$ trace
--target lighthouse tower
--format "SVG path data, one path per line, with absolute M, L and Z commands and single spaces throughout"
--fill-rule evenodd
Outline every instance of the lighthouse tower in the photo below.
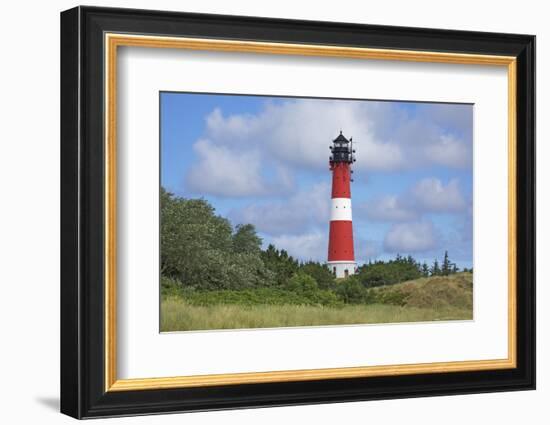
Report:
M 344 278 L 355 273 L 357 266 L 355 261 L 354 250 L 350 182 L 352 172 L 351 165 L 355 160 L 352 139 L 346 139 L 341 132 L 330 148 L 332 154 L 329 159 L 330 169 L 332 173 L 332 198 L 327 265 L 337 278 Z

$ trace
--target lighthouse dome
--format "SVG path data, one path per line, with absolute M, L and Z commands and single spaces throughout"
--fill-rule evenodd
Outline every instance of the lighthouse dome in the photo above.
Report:
M 337 143 L 349 143 L 349 140 L 344 137 L 341 130 L 340 133 L 337 138 L 332 142 Z

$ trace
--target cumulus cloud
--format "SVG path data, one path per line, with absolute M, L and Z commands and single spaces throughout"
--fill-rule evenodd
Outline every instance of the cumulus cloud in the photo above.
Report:
M 384 248 L 386 252 L 396 253 L 400 253 L 424 252 L 433 249 L 437 246 L 437 236 L 435 227 L 431 221 L 426 220 L 417 222 L 401 223 L 394 224 L 387 233 L 384 240 Z
M 275 169 L 274 177 L 267 179 L 262 173 L 260 154 L 257 150 L 248 150 L 244 149 L 239 152 L 231 150 L 224 146 L 217 145 L 206 139 L 200 139 L 193 146 L 199 160 L 189 168 L 185 176 L 185 185 L 187 190 L 194 193 L 233 197 L 258 196 L 280 193 L 293 188 L 292 176 L 282 167 Z
M 328 226 L 330 211 L 330 186 L 327 182 L 314 185 L 310 190 L 299 192 L 285 200 L 270 202 L 256 202 L 243 208 L 231 211 L 229 217 L 235 223 L 252 223 L 259 231 L 269 235 L 295 234 L 310 230 L 318 226 Z
M 326 261 L 327 256 L 328 244 L 327 246 L 328 235 L 322 232 L 314 231 L 314 232 L 297 235 L 283 235 L 272 238 L 271 241 L 273 243 L 279 248 L 285 249 L 291 255 L 306 261 L 310 260 L 323 262 Z
M 467 207 L 467 203 L 461 192 L 458 179 L 451 179 L 446 186 L 438 178 L 427 178 L 421 180 L 414 186 L 410 192 L 410 201 L 418 210 L 429 212 L 457 212 L 464 211 Z
M 471 164 L 472 158 L 471 146 L 465 144 L 451 135 L 441 135 L 437 141 L 426 146 L 424 150 L 427 159 L 436 164 L 442 165 L 455 168 L 460 168 L 465 167 Z
M 471 154 L 471 136 L 457 124 L 450 128 L 446 120 L 447 128 L 441 129 L 428 115 L 444 105 L 426 107 L 415 115 L 411 115 L 397 104 L 390 102 L 372 102 L 295 99 L 290 100 L 266 102 L 262 110 L 256 114 L 236 114 L 224 115 L 222 109 L 216 109 L 207 117 L 205 137 L 216 144 L 238 149 L 255 147 L 267 152 L 269 156 L 287 164 L 297 164 L 301 167 L 319 169 L 326 168 L 329 154 L 328 146 L 341 128 L 348 137 L 353 136 L 357 149 L 357 168 L 375 171 L 389 171 L 413 168 L 418 165 L 435 163 L 458 167 L 468 166 Z M 464 105 L 451 105 L 446 107 L 450 116 L 455 108 L 464 109 Z
M 460 188 L 459 179 L 452 179 L 446 184 L 436 178 L 426 178 L 419 181 L 400 195 L 390 195 L 375 199 L 362 206 L 360 210 L 372 221 L 383 221 L 393 223 L 385 235 L 383 244 L 385 252 L 398 253 L 428 252 L 440 245 L 441 237 L 432 222 L 426 218 L 426 214 L 454 214 L 460 220 L 462 237 L 468 243 L 467 238 L 471 233 L 471 221 L 463 218 L 471 215 L 471 202 L 467 201 Z
M 417 211 L 405 202 L 399 197 L 395 195 L 390 195 L 375 199 L 359 206 L 359 211 L 365 213 L 367 218 L 374 221 L 388 221 L 392 222 L 397 221 L 408 221 L 416 219 L 419 215 Z
M 294 174 L 300 170 L 320 171 L 327 168 L 329 153 L 328 147 L 341 128 L 348 137 L 353 136 L 357 159 L 355 169 L 361 174 L 379 171 L 390 172 L 434 165 L 462 168 L 471 166 L 472 152 L 471 118 L 472 110 L 471 105 L 419 105 L 413 112 L 399 103 L 306 99 L 278 99 L 266 101 L 257 113 L 226 114 L 219 108 L 214 109 L 206 116 L 203 137 L 193 144 L 198 159 L 185 176 L 186 189 L 193 193 L 209 195 L 242 197 L 292 193 Z M 390 204 L 386 204 L 394 213 L 399 214 Z
M 218 144 L 235 147 L 247 147 L 256 146 L 269 153 L 270 157 L 275 158 L 285 163 L 316 169 L 326 168 L 329 154 L 328 147 L 340 129 L 345 129 L 346 134 L 355 136 L 355 140 L 360 140 L 361 148 L 357 151 L 358 161 L 362 167 L 378 170 L 389 170 L 398 168 L 404 164 L 404 158 L 398 145 L 394 142 L 375 139 L 373 132 L 379 116 L 390 112 L 392 107 L 379 103 L 301 99 L 272 102 L 267 102 L 258 114 L 242 114 L 224 115 L 220 109 L 215 109 L 206 119 L 206 137 Z
M 460 187 L 460 183 L 458 179 L 452 179 L 445 185 L 440 179 L 434 178 L 426 178 L 419 181 L 403 193 L 399 195 L 388 195 L 374 199 L 358 206 L 359 214 L 363 213 L 369 219 L 373 221 L 401 222 L 418 220 L 424 213 L 458 213 L 466 211 L 469 205 L 461 191 Z

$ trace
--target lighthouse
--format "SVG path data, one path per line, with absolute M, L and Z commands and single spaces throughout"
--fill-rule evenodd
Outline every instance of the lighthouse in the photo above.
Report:
M 357 268 L 354 253 L 351 196 L 350 183 L 353 181 L 351 177 L 352 173 L 351 166 L 355 160 L 352 139 L 347 140 L 341 132 L 330 147 L 331 153 L 329 163 L 332 174 L 332 193 L 327 266 L 337 278 L 345 278 L 355 273 Z

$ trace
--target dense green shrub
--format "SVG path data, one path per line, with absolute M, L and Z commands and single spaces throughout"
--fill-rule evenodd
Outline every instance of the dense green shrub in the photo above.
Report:
M 302 272 L 294 274 L 289 280 L 286 287 L 290 290 L 299 293 L 309 293 L 318 290 L 318 285 L 314 278 L 307 274 Z
M 335 289 L 335 279 L 333 274 L 326 265 L 316 262 L 310 261 L 300 265 L 300 271 L 309 275 L 314 278 L 317 283 L 318 287 L 322 289 Z
M 401 291 L 395 290 L 392 288 L 388 288 L 388 290 L 382 291 L 369 291 L 370 301 L 373 303 L 394 305 L 403 306 L 406 304 L 407 300 L 409 294 Z
M 336 293 L 341 300 L 346 303 L 351 304 L 357 304 L 364 303 L 367 298 L 367 291 L 366 289 L 355 276 L 353 276 L 339 282 L 336 287 Z
M 285 286 L 290 278 L 299 270 L 299 263 L 283 249 L 281 250 L 276 249 L 274 245 L 270 244 L 269 245 L 266 250 L 261 252 L 261 258 L 265 266 L 273 275 L 276 285 L 281 286 Z
M 161 295 L 164 297 L 176 296 L 180 296 L 182 292 L 182 287 L 181 282 L 175 279 L 165 276 L 161 276 L 160 280 L 161 284 Z
M 394 260 L 390 260 L 386 262 L 380 261 L 372 263 L 366 264 L 360 268 L 357 277 L 363 286 L 370 288 L 380 286 L 389 285 L 409 280 L 413 280 L 424 276 L 423 265 L 415 261 L 411 256 L 407 257 L 402 257 L 398 255 Z
M 300 292 L 279 288 L 257 288 L 255 289 L 233 290 L 201 291 L 185 290 L 178 295 L 191 305 L 205 306 L 221 304 L 233 304 L 247 306 L 263 304 L 270 305 L 312 305 L 338 307 L 343 304 L 333 292 L 325 290 L 317 290 L 306 292 Z

